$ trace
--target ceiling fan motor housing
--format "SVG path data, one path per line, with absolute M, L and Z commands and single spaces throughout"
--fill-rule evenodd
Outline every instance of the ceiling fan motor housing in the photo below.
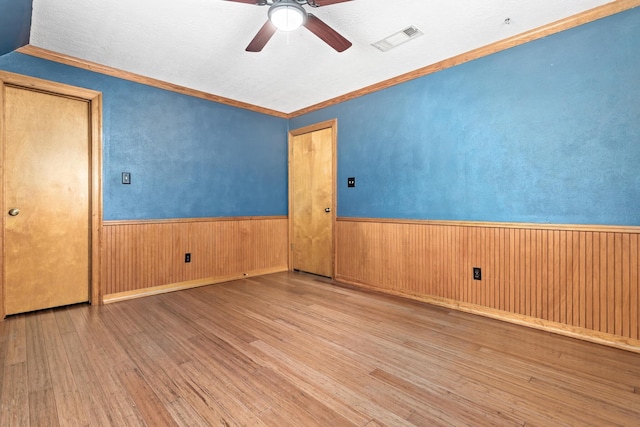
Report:
M 256 4 L 261 5 L 271 5 L 283 2 L 296 3 L 300 4 L 298 5 L 303 5 L 307 4 L 312 7 L 319 7 L 319 6 L 316 1 L 317 0 L 256 0 Z
M 228 1 L 249 4 L 254 4 L 260 6 L 269 5 L 268 19 L 251 41 L 245 50 L 249 52 L 260 52 L 278 29 L 286 31 L 290 31 L 302 26 L 318 37 L 338 52 L 342 52 L 352 46 L 352 43 L 341 35 L 315 15 L 306 12 L 303 6 L 307 5 L 314 8 L 352 1 L 353 0 L 226 0 Z
M 285 31 L 290 31 L 295 29 L 304 24 L 307 18 L 307 14 L 301 4 L 296 0 L 277 0 L 270 7 L 268 13 L 269 20 L 279 29 Z
M 316 8 L 322 6 L 315 0 L 255 0 L 256 5 L 262 6 L 267 5 L 272 6 L 272 5 L 284 2 L 294 3 L 294 2 L 302 6 L 306 4 L 307 5 Z M 342 0 L 345 1 L 350 1 L 348 0 Z M 233 1 L 235 0 L 230 0 Z

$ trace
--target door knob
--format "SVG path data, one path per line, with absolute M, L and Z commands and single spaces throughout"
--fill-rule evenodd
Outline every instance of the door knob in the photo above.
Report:
M 8 214 L 11 216 L 17 216 L 20 212 L 20 210 L 16 208 L 13 208 L 9 210 Z
M 331 209 L 329 208 L 325 208 L 325 212 L 328 213 L 332 212 L 331 211 Z

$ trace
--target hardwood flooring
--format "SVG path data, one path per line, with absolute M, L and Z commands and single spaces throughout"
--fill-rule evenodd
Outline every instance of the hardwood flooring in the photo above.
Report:
M 296 273 L 281 273 L 95 307 L 83 305 L 12 316 L 0 324 L 0 426 L 367 426 L 640 426 L 640 355 L 421 303 L 337 285 L 323 279 Z

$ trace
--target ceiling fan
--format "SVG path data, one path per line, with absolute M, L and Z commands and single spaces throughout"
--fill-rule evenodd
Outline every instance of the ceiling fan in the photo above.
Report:
M 249 52 L 260 52 L 278 29 L 286 31 L 290 31 L 302 25 L 337 51 L 341 52 L 349 48 L 353 44 L 328 25 L 311 13 L 307 13 L 303 6 L 318 7 L 344 2 L 352 0 L 226 0 L 241 3 L 253 4 L 260 6 L 269 5 L 268 19 L 249 44 L 245 50 Z

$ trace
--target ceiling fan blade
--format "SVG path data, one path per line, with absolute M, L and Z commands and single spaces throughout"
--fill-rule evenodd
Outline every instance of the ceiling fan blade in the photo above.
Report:
M 258 0 L 225 0 L 228 1 L 237 2 L 241 3 L 252 4 L 258 4 L 262 3 Z M 266 5 L 266 2 L 265 3 Z
M 260 52 L 271 38 L 276 31 L 276 28 L 268 19 L 265 24 L 261 28 L 245 50 L 249 52 Z
M 310 3 L 314 3 L 316 7 L 325 6 L 343 2 L 352 1 L 353 0 L 310 0 L 309 2 L 312 6 L 314 5 Z
M 307 19 L 304 26 L 317 36 L 328 44 L 334 49 L 339 52 L 342 52 L 352 46 L 352 43 L 345 38 L 313 14 L 308 14 Z

